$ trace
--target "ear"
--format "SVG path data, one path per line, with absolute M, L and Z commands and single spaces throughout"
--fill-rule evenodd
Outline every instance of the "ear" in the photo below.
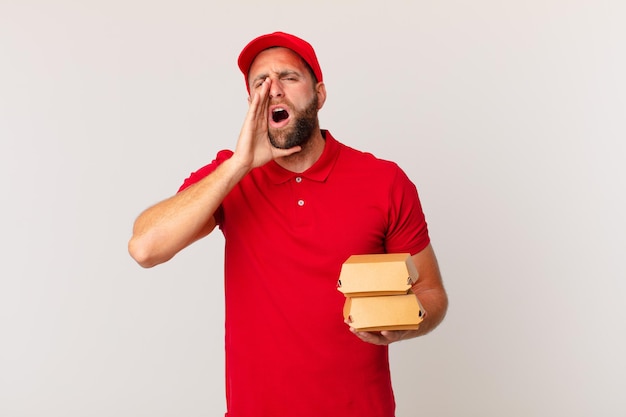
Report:
M 315 88 L 315 91 L 317 95 L 318 99 L 318 110 L 320 110 L 323 106 L 325 102 L 327 95 L 325 85 L 323 82 L 318 82 Z

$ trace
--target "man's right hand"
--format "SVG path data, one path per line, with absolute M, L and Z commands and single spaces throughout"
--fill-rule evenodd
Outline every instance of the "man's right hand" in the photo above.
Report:
M 273 146 L 270 142 L 268 134 L 268 127 L 271 80 L 268 76 L 264 81 L 260 87 L 253 90 L 252 97 L 249 101 L 249 107 L 233 156 L 230 158 L 248 171 L 252 169 L 263 165 L 272 160 L 290 155 L 300 151 L 302 147 L 298 146 L 288 149 L 280 149 Z

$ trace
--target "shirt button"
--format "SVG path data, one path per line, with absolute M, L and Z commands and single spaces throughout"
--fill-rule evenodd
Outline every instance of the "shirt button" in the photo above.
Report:
M 295 181 L 298 183 L 302 182 L 302 178 L 301 177 L 297 177 L 296 176 Z
M 304 204 L 304 200 L 298 200 L 297 204 L 302 207 Z

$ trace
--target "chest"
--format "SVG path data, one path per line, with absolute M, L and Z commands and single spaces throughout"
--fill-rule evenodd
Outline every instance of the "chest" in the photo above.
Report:
M 287 243 L 301 246 L 308 251 L 340 253 L 370 253 L 382 251 L 388 226 L 389 192 L 385 187 L 377 186 L 358 175 L 331 176 L 325 181 L 316 181 L 297 175 L 287 181 L 278 184 L 268 183 L 258 178 L 252 177 L 240 183 L 223 203 L 224 213 L 224 223 L 222 228 L 226 239 L 252 239 L 256 241 L 266 241 L 274 246 Z

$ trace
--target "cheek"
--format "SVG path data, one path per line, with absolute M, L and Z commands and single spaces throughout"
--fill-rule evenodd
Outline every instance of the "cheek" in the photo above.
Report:
M 297 96 L 293 99 L 292 103 L 295 109 L 300 112 L 304 112 L 308 110 L 312 103 L 315 99 L 315 95 L 309 90 L 305 90 L 303 91 L 299 91 Z

